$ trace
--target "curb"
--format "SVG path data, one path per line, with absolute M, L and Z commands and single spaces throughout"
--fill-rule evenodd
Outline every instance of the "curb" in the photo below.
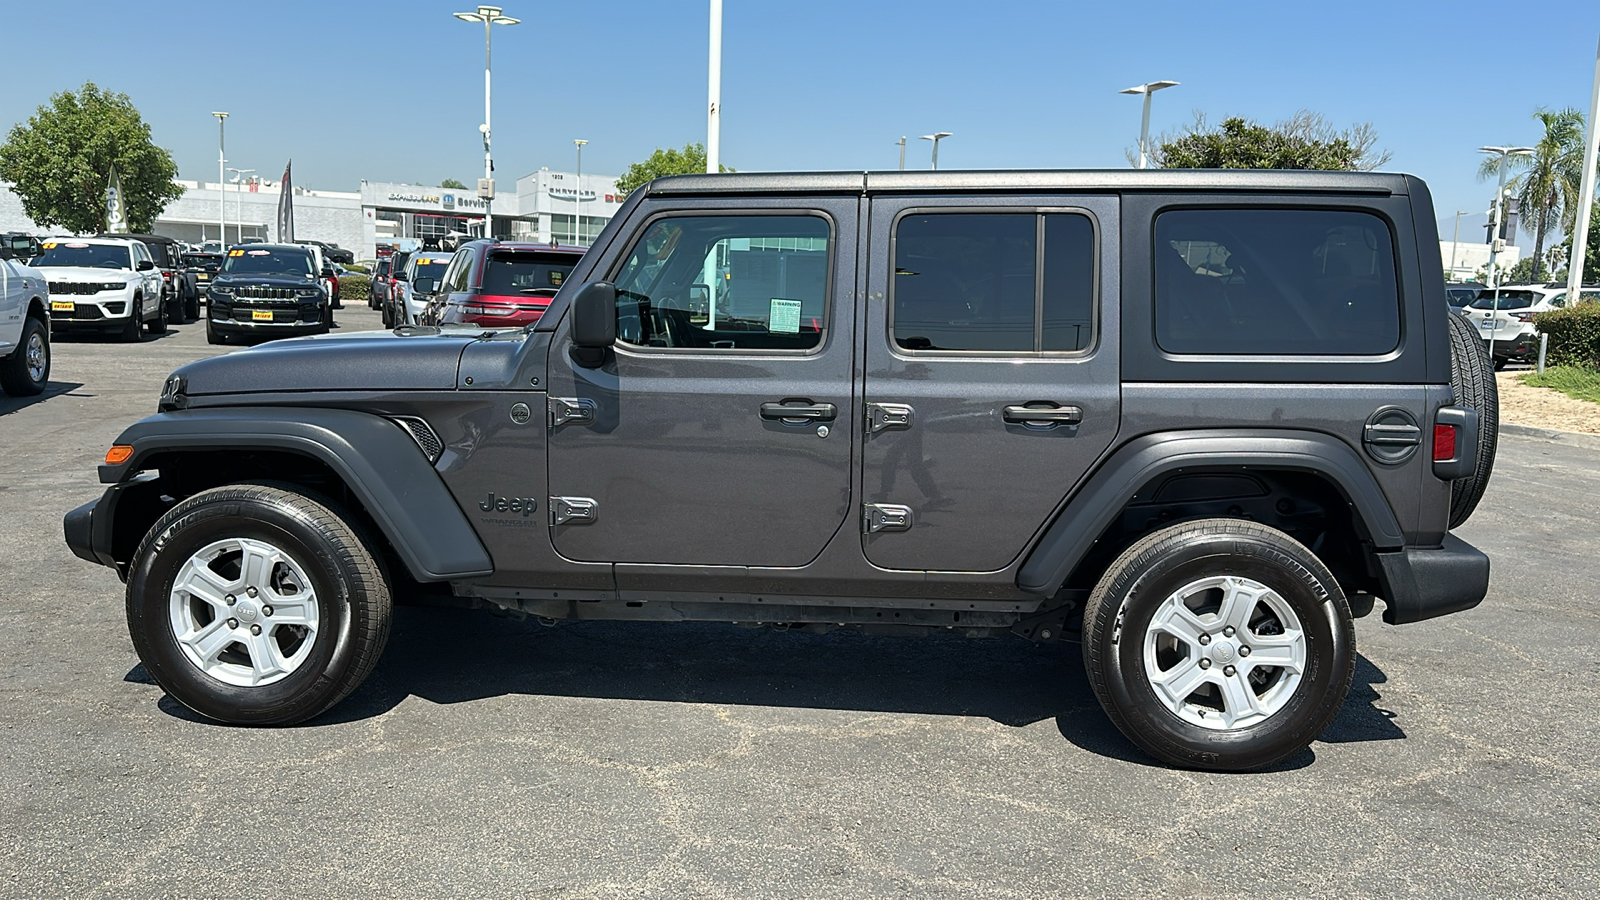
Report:
M 1550 429 L 1531 426 L 1501 423 L 1498 431 L 1504 435 L 1512 435 L 1536 438 L 1591 449 L 1600 450 L 1600 435 L 1585 433 Z

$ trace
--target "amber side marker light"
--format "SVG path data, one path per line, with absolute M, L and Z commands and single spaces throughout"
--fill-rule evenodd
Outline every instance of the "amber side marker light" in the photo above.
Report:
M 105 464 L 110 465 L 117 465 L 126 462 L 133 454 L 133 448 L 128 445 L 114 445 L 107 452 L 105 458 Z

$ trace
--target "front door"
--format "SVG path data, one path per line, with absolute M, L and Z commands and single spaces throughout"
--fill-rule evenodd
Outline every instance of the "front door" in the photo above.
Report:
M 775 567 L 800 567 L 814 559 L 851 514 L 855 258 L 858 198 L 746 199 L 735 212 L 718 203 L 679 199 L 652 219 L 648 201 L 633 240 L 595 273 L 617 285 L 618 343 L 599 368 L 578 366 L 567 349 L 571 315 L 556 330 L 550 355 L 548 461 L 552 541 L 561 555 L 579 561 Z
M 872 200 L 865 347 L 865 422 L 862 525 L 864 553 L 873 564 L 890 569 L 984 572 L 1002 570 L 1016 559 L 1114 438 L 1120 417 L 1116 254 L 1119 202 L 1113 196 L 965 197 L 882 197 Z

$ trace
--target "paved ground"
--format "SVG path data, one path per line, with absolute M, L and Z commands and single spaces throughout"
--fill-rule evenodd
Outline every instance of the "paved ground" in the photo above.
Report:
M 1478 611 L 1399 629 L 1363 619 L 1355 687 L 1339 719 L 1313 748 L 1274 772 L 1236 777 L 1179 772 L 1151 765 L 1106 722 L 1084 682 L 1075 646 L 1036 647 L 1019 641 L 818 636 L 713 626 L 579 624 L 552 629 L 478 613 L 404 607 L 376 676 L 325 719 L 289 730 L 240 729 L 197 721 L 148 682 L 128 643 L 115 574 L 72 558 L 60 539 L 61 514 L 98 494 L 93 467 L 120 428 L 150 411 L 168 369 L 214 351 L 195 325 L 142 345 L 60 340 L 54 384 L 42 402 L 0 398 L 0 830 L 0 896 L 523 897 L 1556 896 L 1600 896 L 1600 767 L 1594 762 L 1600 623 L 1595 547 L 1600 452 L 1556 442 L 1509 436 L 1484 507 L 1462 533 L 1494 557 L 1494 589 Z M 345 309 L 345 328 L 376 327 L 376 313 Z

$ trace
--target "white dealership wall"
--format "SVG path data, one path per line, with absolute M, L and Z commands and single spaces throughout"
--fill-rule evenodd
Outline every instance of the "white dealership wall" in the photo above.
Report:
M 354 251 L 358 258 L 374 258 L 380 233 L 378 210 L 449 215 L 481 220 L 484 204 L 473 192 L 438 187 L 362 181 L 358 190 L 349 192 L 296 188 L 293 200 L 296 238 L 329 242 Z M 571 216 L 580 208 L 589 234 L 596 233 L 621 205 L 613 176 L 584 174 L 579 185 L 576 174 L 542 169 L 518 179 L 492 201 L 496 234 L 549 243 L 554 232 L 552 217 Z M 185 193 L 170 203 L 155 222 L 153 232 L 182 241 L 216 240 L 219 232 L 220 200 L 226 203 L 227 241 L 243 238 L 276 239 L 276 214 L 281 190 L 277 184 L 237 185 L 178 180 Z M 23 211 L 21 199 L 0 182 L 0 231 L 23 231 L 41 235 L 62 232 L 33 223 Z
M 1440 240 L 1441 260 L 1449 282 L 1464 282 L 1472 280 L 1476 272 L 1487 267 L 1490 253 L 1490 245 L 1486 243 L 1458 242 Z M 1521 259 L 1521 249 L 1514 245 L 1508 245 L 1496 257 L 1497 268 L 1509 269 Z

